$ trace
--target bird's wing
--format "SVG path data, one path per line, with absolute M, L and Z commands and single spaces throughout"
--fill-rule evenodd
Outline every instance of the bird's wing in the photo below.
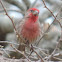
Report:
M 24 21 L 24 18 L 22 19 L 17 23 L 15 27 L 16 27 L 16 30 L 18 34 L 17 37 L 18 41 L 21 43 L 25 42 L 25 39 L 22 37 L 20 32 L 21 32 Z

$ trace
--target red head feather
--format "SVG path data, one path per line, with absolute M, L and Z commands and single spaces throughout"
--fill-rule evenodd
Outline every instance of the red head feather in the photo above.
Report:
M 30 12 L 28 13 L 29 21 L 34 21 L 35 23 L 38 19 L 39 10 L 35 8 L 31 8 L 26 12 Z
M 31 8 L 27 11 L 33 10 L 34 12 L 35 10 L 38 11 L 39 14 L 39 10 L 35 8 Z

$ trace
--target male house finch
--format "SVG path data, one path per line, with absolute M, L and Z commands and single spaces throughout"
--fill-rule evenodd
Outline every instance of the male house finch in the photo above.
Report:
M 38 15 L 39 15 L 39 10 L 35 8 L 30 8 L 25 15 L 24 19 L 23 20 L 21 20 L 21 22 L 18 24 L 18 26 L 17 26 L 17 30 L 20 35 L 22 39 L 23 38 L 24 40 L 20 40 L 20 43 L 24 42 L 23 43 L 25 43 L 28 42 L 30 44 L 32 43 L 35 42 L 40 35 L 41 33 L 40 23 L 39 24 Z M 25 40 L 25 41 L 24 41 Z

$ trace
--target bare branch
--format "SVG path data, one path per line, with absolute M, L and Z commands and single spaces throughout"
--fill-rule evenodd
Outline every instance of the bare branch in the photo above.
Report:
M 21 38 L 20 34 L 18 33 L 14 23 L 12 19 L 8 14 L 2 2 L 1 1 L 1 0 L 0 1 L 0 2 L 6 14 L 11 21 L 14 28 L 16 34 L 18 38 L 22 39 L 25 41 L 23 38 Z
M 0 43 L 5 43 L 10 44 L 19 45 L 19 44 L 7 41 L 0 41 Z
M 11 44 L 11 47 L 17 52 L 21 54 L 30 62 L 31 62 L 27 56 L 26 58 L 26 55 L 17 49 Z
M 11 56 L 6 52 L 6 50 L 2 48 L 4 47 L 0 45 L 0 49 L 2 52 L 2 49 L 4 53 L 9 57 Z
M 53 13 L 46 5 L 44 1 L 45 0 L 42 0 L 45 7 L 52 15 L 57 22 L 59 23 L 60 27 L 62 27 L 61 23 L 57 20 Z
M 52 24 L 56 21 L 58 22 L 61 28 L 62 28 L 62 26 L 60 22 L 56 19 L 57 15 L 55 17 L 52 11 L 47 7 L 44 1 L 45 0 L 42 0 L 45 7 L 52 15 L 54 18 L 54 20 L 51 24 L 51 25 L 49 25 L 48 29 L 47 29 L 40 39 L 39 38 L 38 42 L 36 46 L 38 45 L 40 41 L 44 36 L 45 34 L 49 29 Z
M 56 20 L 59 24 L 61 28 L 61 36 L 59 40 L 57 45 L 56 46 L 56 47 L 48 59 L 51 59 L 54 54 L 56 51 L 61 41 L 62 37 L 62 26 L 60 22 L 56 19 L 57 15 L 56 18 L 53 13 L 46 5 L 44 1 L 45 0 L 42 0 L 44 5 L 47 10 L 51 13 L 55 20 L 53 22 Z M 43 38 L 42 36 L 41 40 Z
M 2 56 L 0 56 L 0 62 L 29 62 L 27 59 L 9 59 Z M 37 61 L 36 62 L 42 62 L 39 60 Z M 31 61 L 31 62 L 35 62 L 35 61 Z
M 41 62 L 44 62 L 43 58 L 35 51 L 33 46 L 31 44 L 31 53 L 34 52 L 35 52 L 37 56 L 41 59 Z M 30 53 L 30 55 L 31 55 L 31 54 Z

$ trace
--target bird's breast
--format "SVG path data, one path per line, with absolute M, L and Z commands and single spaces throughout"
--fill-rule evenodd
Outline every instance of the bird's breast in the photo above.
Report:
M 27 24 L 26 22 L 22 28 L 21 33 L 23 37 L 30 41 L 35 39 L 36 38 L 40 35 L 40 27 L 38 23 L 32 23 L 34 22 L 30 23 L 32 22 L 29 23 L 28 21 Z

